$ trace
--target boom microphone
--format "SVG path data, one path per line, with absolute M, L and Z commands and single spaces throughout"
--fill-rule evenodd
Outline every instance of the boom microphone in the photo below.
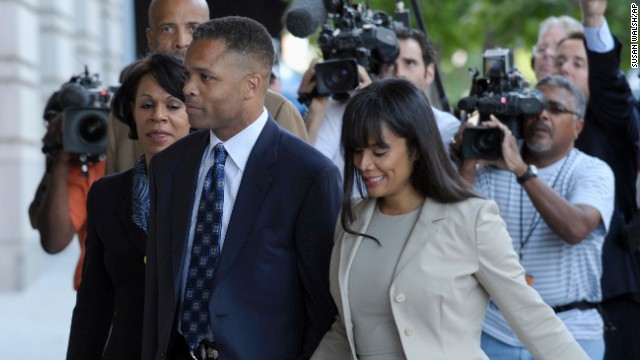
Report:
M 303 38 L 313 34 L 327 19 L 327 12 L 323 0 L 294 0 L 287 10 L 285 14 L 286 27 L 289 32 L 296 37 Z
M 70 82 L 63 85 L 60 90 L 58 95 L 58 99 L 60 106 L 64 109 L 68 107 L 81 107 L 88 106 L 90 102 L 90 96 L 86 89 L 81 85 L 76 83 Z

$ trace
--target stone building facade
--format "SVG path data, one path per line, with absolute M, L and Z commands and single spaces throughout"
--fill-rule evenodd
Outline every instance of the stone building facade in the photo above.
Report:
M 47 255 L 40 246 L 38 233 L 30 227 L 27 210 L 44 170 L 44 155 L 41 151 L 41 139 L 45 132 L 45 125 L 42 117 L 44 105 L 51 94 L 74 75 L 82 73 L 86 65 L 91 73 L 98 73 L 103 85 L 117 85 L 119 74 L 124 65 L 133 60 L 135 54 L 133 15 L 133 0 L 0 0 L 0 30 L 3 34 L 0 46 L 0 291 L 16 291 L 24 289 L 46 268 Z M 69 246 L 79 246 L 76 240 Z

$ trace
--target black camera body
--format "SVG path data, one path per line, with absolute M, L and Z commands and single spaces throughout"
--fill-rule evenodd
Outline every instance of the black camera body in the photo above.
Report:
M 505 136 L 499 128 L 490 128 L 479 126 L 464 129 L 461 148 L 461 154 L 463 159 L 473 159 L 478 158 L 490 160 L 500 159 L 502 156 L 501 145 Z
M 358 78 L 357 65 L 361 65 L 371 74 L 378 73 L 382 64 L 394 62 L 399 55 L 399 43 L 392 28 L 393 26 L 391 19 L 387 14 L 381 11 L 373 11 L 365 9 L 361 6 L 344 6 L 343 1 L 336 1 L 334 5 L 327 8 L 333 20 L 334 26 L 325 23 L 319 36 L 318 43 L 325 61 L 317 64 L 315 78 L 318 85 L 316 89 L 317 95 L 322 96 L 331 95 L 335 97 L 345 96 L 350 91 L 355 89 L 358 85 Z
M 516 138 L 522 138 L 522 132 L 521 127 L 523 119 L 539 115 L 544 110 L 545 102 L 543 95 L 537 90 L 527 92 L 528 83 L 524 81 L 522 75 L 513 65 L 513 53 L 508 49 L 497 48 L 486 50 L 483 55 L 483 64 L 484 72 L 482 78 L 478 78 L 478 71 L 474 74 L 470 96 L 461 99 L 458 105 L 459 109 L 469 114 L 475 111 L 479 112 L 479 123 L 490 119 L 490 115 L 494 115 L 507 126 Z M 462 155 L 464 159 L 497 159 L 502 156 L 501 147 L 503 136 L 501 129 L 488 129 L 481 126 L 465 129 L 463 134 Z
M 54 130 L 61 134 L 49 134 L 45 137 L 42 151 L 46 154 L 53 154 L 59 150 L 76 155 L 82 159 L 86 159 L 90 162 L 95 158 L 106 153 L 107 145 L 107 127 L 109 119 L 110 103 L 114 90 L 113 88 L 101 88 L 98 74 L 90 75 L 86 66 L 84 74 L 73 77 L 51 96 L 44 115 L 50 121 L 52 116 L 62 112 L 62 124 Z
M 316 64 L 315 69 L 316 73 L 315 77 L 316 81 L 316 86 L 315 90 L 318 96 L 325 96 L 333 94 L 345 94 L 349 91 L 357 88 L 359 82 L 358 77 L 357 61 L 352 57 L 347 59 L 333 59 L 324 61 Z

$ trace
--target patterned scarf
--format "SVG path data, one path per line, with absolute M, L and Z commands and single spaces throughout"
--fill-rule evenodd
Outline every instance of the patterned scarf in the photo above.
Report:
M 141 229 L 147 234 L 147 229 L 150 206 L 149 191 L 145 156 L 143 155 L 138 159 L 133 168 L 132 195 L 132 221 Z

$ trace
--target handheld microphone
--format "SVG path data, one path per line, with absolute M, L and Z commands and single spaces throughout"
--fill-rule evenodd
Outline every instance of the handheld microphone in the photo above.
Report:
M 313 34 L 327 19 L 327 13 L 323 0 L 294 0 L 285 13 L 285 21 L 287 30 L 293 35 L 300 38 L 303 38 Z

